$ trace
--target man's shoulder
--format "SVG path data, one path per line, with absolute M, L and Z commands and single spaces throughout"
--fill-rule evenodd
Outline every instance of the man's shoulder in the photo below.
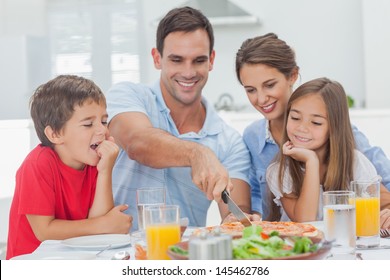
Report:
M 111 95 L 121 93 L 127 93 L 125 94 L 132 93 L 138 93 L 142 94 L 149 93 L 153 93 L 153 87 L 149 85 L 140 83 L 135 83 L 127 81 L 123 81 L 115 84 L 108 90 L 107 94 L 108 98 Z

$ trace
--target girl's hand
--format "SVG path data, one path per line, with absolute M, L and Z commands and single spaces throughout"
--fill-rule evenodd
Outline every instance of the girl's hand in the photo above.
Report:
M 390 229 L 390 209 L 383 209 L 380 213 L 380 225 L 381 229 Z
M 101 143 L 99 145 L 96 150 L 98 155 L 100 159 L 97 165 L 98 172 L 102 172 L 106 171 L 111 172 L 119 152 L 119 148 L 115 142 L 113 137 L 112 136 L 108 136 L 108 138 Z
M 298 161 L 305 163 L 312 159 L 317 159 L 318 161 L 318 157 L 317 154 L 313 151 L 305 148 L 295 147 L 291 141 L 286 141 L 288 142 L 284 143 L 282 148 L 283 150 L 283 154 L 289 156 Z

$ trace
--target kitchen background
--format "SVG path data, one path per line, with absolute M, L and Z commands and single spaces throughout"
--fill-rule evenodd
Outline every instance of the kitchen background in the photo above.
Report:
M 390 116 L 390 95 L 388 83 L 390 79 L 390 1 L 384 0 L 272 0 L 195 0 L 189 1 L 169 0 L 0 0 L 0 198 L 10 197 L 13 193 L 15 172 L 26 155 L 38 142 L 29 117 L 28 102 L 32 92 L 40 84 L 60 74 L 68 73 L 81 75 L 92 79 L 106 92 L 113 83 L 125 80 L 152 84 L 160 75 L 153 65 L 150 52 L 155 43 L 155 33 L 158 21 L 173 7 L 188 5 L 201 9 L 210 19 L 214 26 L 216 58 L 214 67 L 203 93 L 215 106 L 224 118 L 241 132 L 248 123 L 261 116 L 252 109 L 243 90 L 236 79 L 234 69 L 235 53 L 243 41 L 247 38 L 271 32 L 275 33 L 295 49 L 301 74 L 298 84 L 324 75 L 342 83 L 346 91 L 355 101 L 355 108 L 351 109 L 352 120 L 369 138 L 372 144 L 381 146 L 390 156 L 389 126 Z

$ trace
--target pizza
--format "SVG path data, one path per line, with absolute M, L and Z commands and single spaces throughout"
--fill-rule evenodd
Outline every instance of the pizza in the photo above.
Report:
M 317 228 L 310 224 L 304 223 L 290 222 L 292 221 L 283 222 L 257 221 L 252 221 L 252 224 L 261 226 L 263 230 L 262 233 L 269 234 L 273 231 L 277 231 L 282 236 L 301 236 L 314 237 L 319 236 L 320 232 Z M 226 223 L 216 226 L 211 226 L 195 230 L 193 235 L 199 235 L 200 233 L 205 231 L 210 233 L 218 230 L 222 233 L 229 234 L 237 237 L 242 236 L 242 232 L 245 227 L 239 222 L 229 222 L 231 223 Z

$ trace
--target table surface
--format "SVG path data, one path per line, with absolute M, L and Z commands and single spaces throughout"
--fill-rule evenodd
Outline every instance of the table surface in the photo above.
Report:
M 102 252 L 97 256 L 96 255 L 101 250 L 89 250 L 69 247 L 61 243 L 61 240 L 46 240 L 31 254 L 15 257 L 15 259 L 48 259 L 54 256 L 59 255 L 58 260 L 62 256 L 74 259 L 87 259 L 108 260 L 112 258 L 115 253 L 125 250 L 130 254 L 131 260 L 135 260 L 135 252 L 134 247 L 130 244 L 121 248 L 109 249 Z M 381 249 L 363 250 L 357 249 L 356 254 L 360 256 L 364 260 L 390 260 L 390 249 Z M 331 251 L 330 255 L 327 259 L 333 260 L 348 259 L 359 259 L 352 255 L 346 256 L 334 256 Z M 385 245 L 390 246 L 390 238 L 381 238 L 380 245 Z M 192 232 L 193 228 L 191 228 L 184 233 L 183 238 L 188 238 Z M 321 225 L 316 222 L 316 226 L 321 230 Z M 131 243 L 135 243 L 134 238 Z

